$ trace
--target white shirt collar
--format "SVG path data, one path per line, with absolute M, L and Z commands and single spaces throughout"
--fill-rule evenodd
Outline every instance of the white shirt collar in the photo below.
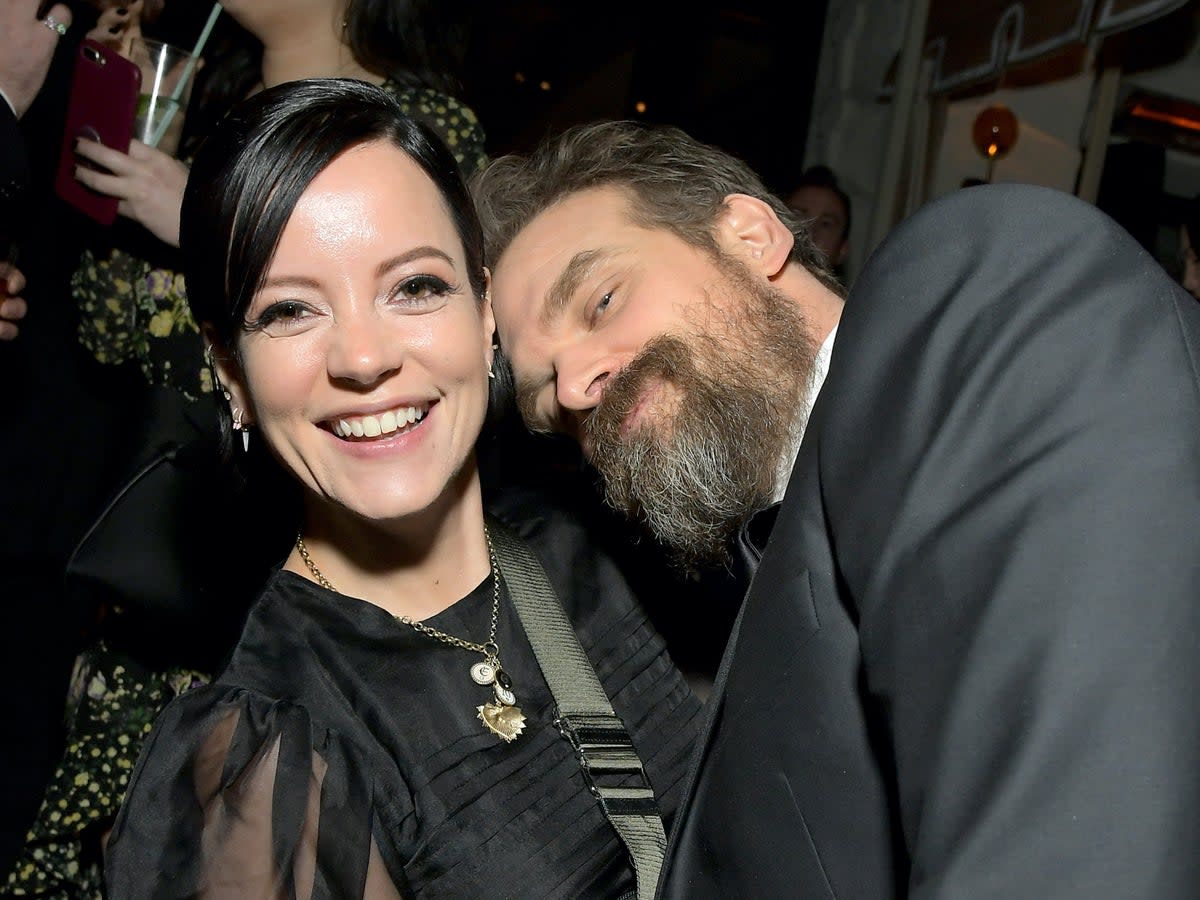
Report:
M 810 414 L 826 378 L 838 326 L 836 323 L 817 351 L 814 360 L 811 380 L 807 394 L 803 402 L 802 414 L 798 416 L 794 435 L 787 452 L 781 461 L 777 476 L 773 502 L 779 502 L 783 499 L 805 431 Z
M 4 91 L 3 88 L 0 88 L 0 98 L 7 104 L 14 114 L 18 118 L 16 111 L 15 105 Z

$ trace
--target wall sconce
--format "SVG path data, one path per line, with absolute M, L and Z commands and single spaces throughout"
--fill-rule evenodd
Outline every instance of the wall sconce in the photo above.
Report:
M 1018 121 L 1014 113 L 1007 107 L 1001 104 L 996 104 L 983 109 L 975 118 L 972 128 L 972 138 L 974 146 L 987 163 L 986 182 L 991 182 L 996 161 L 1005 157 L 1016 143 L 1019 135 Z

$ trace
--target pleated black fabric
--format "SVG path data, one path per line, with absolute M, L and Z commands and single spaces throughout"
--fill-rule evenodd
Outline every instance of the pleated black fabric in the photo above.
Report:
M 509 745 L 486 731 L 475 711 L 492 693 L 470 680 L 469 668 L 480 657 L 421 635 L 371 604 L 326 591 L 291 572 L 275 574 L 252 611 L 231 663 L 216 683 L 181 696 L 162 715 L 145 750 L 109 843 L 107 866 L 112 897 L 223 896 L 529 898 L 616 897 L 634 888 L 633 870 L 614 832 L 587 789 L 571 748 L 552 725 L 553 703 L 506 590 L 503 594 L 497 641 L 527 723 L 525 732 Z M 582 533 L 558 520 L 522 529 L 551 580 L 617 712 L 627 724 L 670 827 L 698 727 L 699 705 L 614 568 L 590 550 Z M 491 579 L 428 623 L 444 631 L 481 642 L 488 632 Z

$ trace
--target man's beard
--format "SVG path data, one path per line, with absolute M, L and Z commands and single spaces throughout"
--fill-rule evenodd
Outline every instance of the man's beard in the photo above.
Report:
M 805 320 L 795 302 L 774 287 L 755 282 L 736 261 L 722 259 L 726 295 L 720 304 L 706 301 L 708 331 L 683 336 L 665 335 L 653 340 L 605 386 L 602 400 L 584 422 L 584 438 L 593 464 L 602 475 L 607 503 L 647 526 L 686 569 L 729 561 L 729 538 L 749 517 L 772 501 L 785 460 L 808 412 L 801 404 L 812 382 L 816 351 Z M 671 402 L 649 409 L 646 421 L 635 422 L 625 435 L 621 430 L 631 411 L 657 385 L 666 385 Z

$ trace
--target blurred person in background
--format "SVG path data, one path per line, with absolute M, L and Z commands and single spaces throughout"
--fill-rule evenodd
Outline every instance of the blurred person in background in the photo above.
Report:
M 63 679 L 55 677 L 57 653 L 25 651 L 31 635 L 62 625 L 55 590 L 61 582 L 61 556 L 54 576 L 44 563 L 48 541 L 43 525 L 50 515 L 30 516 L 24 498 L 32 492 L 43 509 L 53 510 L 53 491 L 30 482 L 32 476 L 25 447 L 44 440 L 25 415 L 35 401 L 30 383 L 42 385 L 41 372 L 27 364 L 45 360 L 46 368 L 60 369 L 64 367 L 45 353 L 27 356 L 17 337 L 27 340 L 25 289 L 43 290 L 38 266 L 30 267 L 37 229 L 41 143 L 27 141 L 28 111 L 54 90 L 44 90 L 56 52 L 74 18 L 67 4 L 30 0 L 8 0 L 0 5 L 0 383 L 4 383 L 4 428 L 0 430 L 0 466 L 6 473 L 0 492 L 0 596 L 5 597 L 0 622 L 0 682 L 23 687 L 6 693 L 0 717 L 8 723 L 10 737 L 0 745 L 0 872 L 6 871 L 37 808 L 41 786 L 57 753 L 61 733 L 57 708 Z
M 1179 230 L 1179 253 L 1181 265 L 1181 283 L 1193 296 L 1200 300 L 1200 258 L 1197 254 L 1200 249 L 1200 194 L 1186 204 L 1184 218 Z
M 840 187 L 833 171 L 828 166 L 818 165 L 806 170 L 786 199 L 787 205 L 806 221 L 808 230 L 814 243 L 824 256 L 827 265 L 840 277 L 844 276 L 843 266 L 848 253 L 851 221 L 851 203 L 848 194 Z
M 41 89 L 59 40 L 66 32 L 72 21 L 70 9 L 63 3 L 47 4 L 38 0 L 15 0 L 0 7 L 0 340 L 11 340 L 18 335 L 18 322 L 26 315 L 26 303 L 19 293 L 25 288 L 25 277 L 11 260 L 14 255 L 10 246 L 19 236 L 17 232 L 28 220 L 27 195 L 30 189 L 30 171 L 25 142 L 18 123 Z

